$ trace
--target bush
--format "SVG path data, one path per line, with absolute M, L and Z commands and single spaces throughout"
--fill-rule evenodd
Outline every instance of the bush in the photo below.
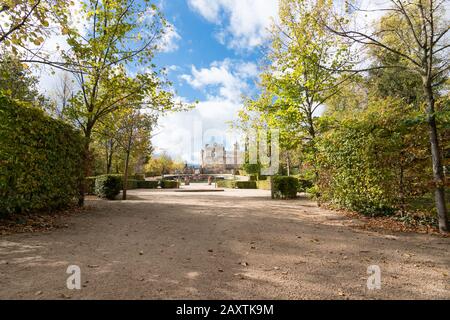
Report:
M 227 188 L 234 189 L 236 186 L 236 181 L 232 180 L 221 180 L 216 182 L 217 186 L 217 187 L 222 188 Z
M 58 210 L 74 205 L 78 197 L 79 187 L 83 182 L 82 167 L 83 137 L 69 125 L 45 115 L 43 111 L 9 99 L 0 95 L 0 215 L 41 210 Z
M 235 187 L 239 189 L 257 189 L 257 186 L 256 181 L 236 181 L 235 183 Z
M 94 195 L 95 193 L 95 183 L 96 177 L 87 177 L 85 180 L 86 194 L 90 195 Z
M 128 179 L 127 184 L 127 190 L 131 190 L 138 189 L 138 182 L 140 181 L 133 179 Z M 123 186 L 123 184 L 121 185 Z M 123 187 L 121 188 L 123 189 Z
M 270 180 L 259 180 L 261 181 L 257 181 L 257 188 L 263 190 L 271 190 L 271 184 Z
M 299 183 L 297 178 L 293 177 L 283 176 L 277 176 L 272 178 L 273 182 L 273 194 L 274 198 L 289 199 L 293 199 L 297 197 L 297 192 L 299 187 Z
M 136 186 L 140 189 L 157 189 L 159 185 L 159 181 L 138 181 L 138 186 Z
M 306 191 L 314 186 L 314 183 L 310 180 L 302 179 L 298 179 L 298 192 L 308 192 Z
M 133 177 L 134 180 L 143 181 L 145 181 L 145 174 L 135 174 Z
M 319 183 L 321 199 L 337 207 L 352 210 L 366 215 L 375 216 L 390 215 L 403 208 L 407 210 L 416 210 L 414 203 L 430 190 L 429 183 L 432 179 L 426 122 L 421 121 L 413 107 L 405 106 L 402 101 L 388 99 L 380 101 L 371 101 L 367 110 L 342 121 L 337 125 L 331 122 L 328 129 L 318 141 L 320 173 Z M 426 211 L 432 210 L 432 204 Z
M 120 176 L 116 175 L 103 175 L 96 177 L 95 184 L 95 193 L 98 197 L 108 199 L 113 201 L 120 192 L 122 188 L 122 180 Z
M 161 188 L 166 189 L 177 189 L 179 188 L 179 184 L 178 181 L 165 180 L 161 180 Z

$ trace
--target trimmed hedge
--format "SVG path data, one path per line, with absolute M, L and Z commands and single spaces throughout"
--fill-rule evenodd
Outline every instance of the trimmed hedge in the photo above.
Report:
M 256 181 L 236 181 L 235 184 L 236 188 L 241 189 L 257 189 L 257 185 Z
M 43 111 L 9 99 L 0 95 L 0 215 L 41 210 L 54 210 L 63 209 L 75 204 L 78 196 L 79 185 L 83 182 L 82 165 L 83 137 L 69 125 L 45 115 Z
M 138 182 L 140 181 L 133 179 L 128 179 L 127 184 L 127 190 L 131 190 L 138 189 Z M 122 190 L 123 188 L 123 181 L 122 183 Z
M 272 176 L 273 186 L 273 197 L 279 199 L 279 198 L 284 199 L 292 199 L 296 198 L 299 186 L 299 182 L 297 178 L 293 177 L 281 176 Z
M 102 175 L 96 177 L 95 184 L 95 193 L 98 197 L 113 200 L 115 199 L 122 189 L 122 180 L 120 176 L 116 175 Z
M 216 182 L 217 186 L 217 187 L 222 188 L 227 188 L 234 189 L 236 186 L 235 182 L 237 181 L 231 180 L 221 180 Z
M 270 180 L 259 180 L 261 181 L 257 181 L 257 188 L 263 190 L 269 190 L 270 192 L 271 188 L 271 184 Z
M 241 189 L 257 189 L 257 182 L 255 181 L 243 181 L 227 180 L 223 180 L 221 181 L 217 181 L 217 187 L 221 188 L 225 188 L 236 189 L 234 188 Z
M 179 184 L 178 181 L 165 180 L 161 180 L 161 188 L 166 189 L 177 189 L 179 188 Z
M 145 181 L 145 174 L 135 174 L 133 177 L 134 180 L 143 181 Z
M 157 189 L 159 185 L 159 181 L 138 181 L 138 188 L 141 189 Z

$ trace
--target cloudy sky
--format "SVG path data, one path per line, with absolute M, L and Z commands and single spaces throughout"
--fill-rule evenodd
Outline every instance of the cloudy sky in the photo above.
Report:
M 254 95 L 259 70 L 258 65 L 262 57 L 262 46 L 267 40 L 267 30 L 278 11 L 278 0 L 166 0 L 161 2 L 161 8 L 174 30 L 169 37 L 165 52 L 159 54 L 156 60 L 157 65 L 168 69 L 170 78 L 179 97 L 186 102 L 198 101 L 197 107 L 192 111 L 165 115 L 160 121 L 159 128 L 153 142 L 158 152 L 167 152 L 175 157 L 181 157 L 184 161 L 198 162 L 202 144 L 213 142 L 223 142 L 230 147 L 234 138 L 229 132 L 225 139 L 223 134 L 230 126 L 230 122 L 237 119 L 237 112 L 241 109 L 242 95 Z
M 171 26 L 171 31 L 166 35 L 164 46 L 154 61 L 159 68 L 166 68 L 178 99 L 190 103 L 198 101 L 197 107 L 189 112 L 169 113 L 161 117 L 156 134 L 152 141 L 157 153 L 167 152 L 175 158 L 192 163 L 198 163 L 202 146 L 207 143 L 215 142 L 224 143 L 229 149 L 237 138 L 231 134 L 224 136 L 231 123 L 237 120 L 237 113 L 242 107 L 242 96 L 254 96 L 257 92 L 256 84 L 260 67 L 268 37 L 268 29 L 278 14 L 278 0 L 158 0 L 157 2 Z M 42 87 L 49 93 L 58 84 L 58 77 L 44 71 L 40 74 Z M 50 48 L 65 44 L 62 37 L 54 37 L 47 40 L 46 45 Z M 387 1 L 364 1 L 367 7 L 379 6 Z M 336 0 L 336 4 L 344 0 Z

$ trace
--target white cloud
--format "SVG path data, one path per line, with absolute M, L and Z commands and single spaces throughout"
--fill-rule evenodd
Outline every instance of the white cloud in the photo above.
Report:
M 225 59 L 224 61 L 211 63 L 210 67 L 198 69 L 194 66 L 191 67 L 191 74 L 185 74 L 180 76 L 180 78 L 196 89 L 201 89 L 211 96 L 216 96 L 229 101 L 237 102 L 241 100 L 241 95 L 249 90 L 248 79 L 256 77 L 258 73 L 257 66 L 253 63 L 249 62 L 245 63 L 241 62 L 234 62 L 229 59 Z M 210 93 L 212 89 L 214 93 Z
M 195 109 L 186 112 L 170 114 L 160 120 L 160 134 L 152 139 L 158 153 L 165 151 L 175 157 L 179 157 L 190 163 L 200 163 L 200 152 L 204 144 L 214 141 L 226 144 L 229 149 L 238 138 L 237 134 L 227 137 L 230 133 L 230 122 L 237 120 L 237 115 L 242 106 L 241 95 L 251 93 L 250 83 L 257 75 L 258 68 L 254 63 L 237 61 L 227 59 L 211 63 L 208 68 L 198 68 L 192 65 L 190 74 L 181 75 L 180 78 L 195 89 L 202 91 L 206 94 L 207 98 L 199 102 Z
M 222 43 L 226 43 L 229 47 L 237 49 L 251 49 L 264 43 L 268 36 L 268 29 L 271 25 L 274 19 L 278 18 L 278 0 L 218 0 L 214 1 L 208 0 L 188 0 L 190 8 L 198 13 L 207 20 L 220 26 L 222 28 L 216 33 L 216 38 Z
M 173 52 L 177 50 L 178 50 L 179 46 L 178 45 L 178 41 L 182 39 L 180 35 L 177 31 L 175 26 L 171 24 L 168 24 L 168 27 L 161 40 L 160 48 L 159 48 L 161 52 Z

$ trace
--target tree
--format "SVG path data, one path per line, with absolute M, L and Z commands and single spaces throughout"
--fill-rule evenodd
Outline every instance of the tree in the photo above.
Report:
M 262 93 L 258 99 L 247 103 L 247 114 L 255 111 L 260 120 L 256 126 L 267 126 L 273 128 L 281 128 L 281 143 L 285 151 L 298 149 L 301 144 L 303 150 L 313 168 L 317 181 L 319 172 L 315 166 L 315 158 L 317 151 L 315 145 L 317 134 L 315 119 L 320 110 L 329 99 L 335 95 L 338 89 L 336 73 L 330 69 L 347 64 L 346 47 L 334 38 L 329 36 L 317 22 L 315 16 L 331 12 L 332 2 L 328 1 L 280 0 L 280 22 L 273 27 L 273 34 L 271 50 L 268 57 L 270 62 L 266 70 L 261 74 L 261 83 Z M 330 70 L 323 69 L 322 65 L 328 66 Z M 287 153 L 287 164 L 290 160 L 289 153 Z
M 21 62 L 40 63 L 46 64 L 63 69 L 67 67 L 58 62 L 52 62 L 41 50 L 46 37 L 58 30 L 57 25 L 62 30 L 66 30 L 69 23 L 70 12 L 70 8 L 74 5 L 73 1 L 61 0 L 0 0 L 0 45 L 9 49 L 16 55 L 20 54 L 25 56 L 21 58 Z
M 123 200 L 126 200 L 127 196 L 127 192 L 129 171 L 130 156 L 132 152 L 139 144 L 146 145 L 149 143 L 151 136 L 151 132 L 157 120 L 157 116 L 154 114 L 143 113 L 139 110 L 133 109 L 125 109 L 116 112 L 117 117 L 115 122 L 117 131 L 116 132 L 117 135 L 116 140 L 125 154 L 124 176 L 123 181 Z
M 163 176 L 161 175 L 172 173 L 178 170 L 180 171 L 184 168 L 185 164 L 180 162 L 176 162 L 165 152 L 160 155 L 153 157 L 149 160 L 145 167 L 146 174 L 154 176 Z
M 67 30 L 68 42 L 70 50 L 63 53 L 66 63 L 74 63 L 78 68 L 74 74 L 80 88 L 67 111 L 67 116 L 83 131 L 85 138 L 85 148 L 84 152 L 85 164 L 85 175 L 89 176 L 90 167 L 89 162 L 89 152 L 92 134 L 97 122 L 110 113 L 122 108 L 150 108 L 154 110 L 166 110 L 176 108 L 172 93 L 164 89 L 165 84 L 151 62 L 167 24 L 156 6 L 147 1 L 121 0 L 90 0 L 84 2 L 81 14 L 86 17 L 86 25 L 89 29 L 82 35 L 73 29 Z M 132 66 L 144 71 L 131 76 L 127 69 Z M 84 201 L 84 184 L 80 186 L 80 206 Z
M 39 93 L 37 86 L 39 80 L 31 71 L 27 66 L 20 62 L 19 58 L 15 55 L 11 53 L 4 53 L 3 58 L 0 62 L 0 91 L 6 96 L 12 99 L 28 102 L 37 107 L 44 109 L 48 108 L 50 104 L 46 97 Z
M 449 53 L 450 46 L 448 32 L 450 28 L 445 15 L 444 1 L 424 0 L 390 0 L 391 6 L 377 10 L 385 13 L 376 28 L 372 28 L 372 32 L 353 27 L 361 24 L 349 24 L 350 17 L 343 17 L 336 15 L 332 24 L 323 17 L 319 19 L 326 30 L 362 46 L 378 50 L 380 55 L 387 54 L 391 55 L 394 59 L 384 60 L 376 69 L 386 68 L 399 69 L 407 69 L 421 77 L 421 85 L 426 106 L 424 113 L 427 119 L 435 189 L 435 199 L 441 233 L 450 231 L 445 200 L 445 177 L 443 169 L 441 149 L 439 143 L 438 125 L 436 119 L 436 99 L 439 94 L 440 87 L 447 79 L 450 66 Z M 352 6 L 350 11 L 354 14 L 363 12 L 359 7 Z M 351 71 L 367 71 L 375 68 L 371 67 Z M 402 64 L 397 64 L 398 60 Z

